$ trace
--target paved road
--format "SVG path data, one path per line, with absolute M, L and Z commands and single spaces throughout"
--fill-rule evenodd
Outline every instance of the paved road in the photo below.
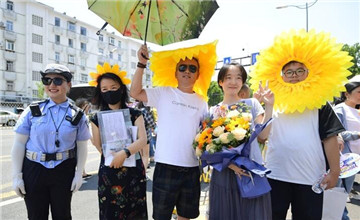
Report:
M 0 202 L 0 219 L 12 220 L 25 219 L 27 218 L 26 210 L 24 202 L 21 198 L 17 197 L 15 193 L 11 188 L 11 159 L 10 154 L 14 136 L 12 128 L 0 127 L 0 165 L 1 169 Z M 74 220 L 80 220 L 84 219 L 89 220 L 98 219 L 97 188 L 97 173 L 100 155 L 89 141 L 88 150 L 88 157 L 85 169 L 89 173 L 93 175 L 85 181 L 79 191 L 73 195 L 72 206 L 72 215 Z M 358 200 L 351 199 L 351 203 L 347 203 L 347 206 L 350 212 L 350 218 L 353 220 L 360 220 L 360 201 Z M 147 184 L 148 213 L 150 217 L 152 214 L 151 192 L 152 186 L 152 176 L 154 168 L 153 165 L 147 170 L 147 174 L 150 178 Z M 202 194 L 200 202 L 200 210 L 201 214 L 198 219 L 199 220 L 205 219 L 205 211 L 208 200 L 204 198 L 206 189 L 206 185 L 202 185 Z M 360 185 L 357 185 L 353 188 L 360 194 Z M 356 181 L 360 183 L 360 175 L 357 175 Z M 287 219 L 291 219 L 291 214 L 289 214 Z

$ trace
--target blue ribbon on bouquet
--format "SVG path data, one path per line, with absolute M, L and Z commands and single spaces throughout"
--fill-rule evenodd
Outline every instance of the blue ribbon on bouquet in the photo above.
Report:
M 249 172 L 250 177 L 244 176 L 242 175 L 240 179 L 237 175 L 237 184 L 240 191 L 241 197 L 246 198 L 255 198 L 263 195 L 269 192 L 271 188 L 269 184 L 265 175 L 270 173 L 271 171 L 263 166 L 254 161 L 249 158 L 250 150 L 250 145 L 257 137 L 272 121 L 272 119 L 263 124 L 257 124 L 254 129 L 248 141 L 242 144 L 235 148 L 228 149 L 224 147 L 221 152 L 210 153 L 206 151 L 200 157 L 202 161 L 203 167 L 209 165 L 213 166 L 217 171 L 221 172 L 223 169 L 228 167 L 230 163 L 234 164 L 239 167 Z

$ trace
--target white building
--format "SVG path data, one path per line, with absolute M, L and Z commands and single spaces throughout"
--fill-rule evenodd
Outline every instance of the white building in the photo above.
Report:
M 137 51 L 141 44 L 134 40 L 110 33 L 105 30 L 101 31 L 101 36 L 95 33 L 100 29 L 77 19 L 56 11 L 51 7 L 33 0 L 23 1 L 6 1 L 0 1 L 0 95 L 2 101 L 24 102 L 38 96 L 38 86 L 41 82 L 40 70 L 44 70 L 45 66 L 49 63 L 59 63 L 68 67 L 73 74 L 73 85 L 83 83 L 87 83 L 89 79 L 88 73 L 95 71 L 96 65 L 108 62 L 112 65 L 118 63 L 121 69 L 127 71 L 128 75 L 131 79 L 135 71 L 137 62 Z M 151 71 L 146 70 L 144 78 L 144 86 L 151 87 Z

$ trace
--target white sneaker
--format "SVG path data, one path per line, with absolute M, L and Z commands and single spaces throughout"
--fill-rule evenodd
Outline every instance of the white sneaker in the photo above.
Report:
M 348 195 L 346 202 L 349 203 L 351 202 L 350 197 Z

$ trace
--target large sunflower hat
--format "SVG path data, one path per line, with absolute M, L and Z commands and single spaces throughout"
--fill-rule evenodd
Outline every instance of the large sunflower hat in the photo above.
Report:
M 208 99 L 207 95 L 207 91 L 209 87 L 211 80 L 212 75 L 214 74 L 215 66 L 217 62 L 216 47 L 218 41 L 216 39 L 215 41 L 207 44 L 173 50 L 163 51 L 153 53 L 150 59 L 150 68 L 154 73 L 152 80 L 153 86 L 165 86 L 176 87 L 178 86 L 178 82 L 175 76 L 176 68 L 177 63 L 181 60 L 196 58 L 199 62 L 199 77 L 196 81 L 193 90 L 199 95 L 206 100 Z
M 121 80 L 124 85 L 127 85 L 131 83 L 131 80 L 125 77 L 127 73 L 125 72 L 127 71 L 121 71 L 118 64 L 116 64 L 112 66 L 109 63 L 105 62 L 103 66 L 102 66 L 98 64 L 96 68 L 97 70 L 97 72 L 90 72 L 89 74 L 92 79 L 93 80 L 89 81 L 89 85 L 93 86 L 97 86 L 98 83 L 97 82 L 98 77 L 99 77 L 104 74 L 108 73 L 112 73 L 118 76 Z
M 322 32 L 316 34 L 315 29 L 307 33 L 304 29 L 297 31 L 293 30 L 286 32 L 275 38 L 274 44 L 261 52 L 257 57 L 257 63 L 251 68 L 250 77 L 251 88 L 256 91 L 261 80 L 263 84 L 268 80 L 269 86 L 275 96 L 274 110 L 286 113 L 293 113 L 297 111 L 301 113 L 306 109 L 318 109 L 328 101 L 333 100 L 333 97 L 339 96 L 341 91 L 345 89 L 343 85 L 347 82 L 347 77 L 352 73 L 347 69 L 352 66 L 351 59 L 353 58 L 347 54 L 349 52 L 341 51 L 342 45 L 335 42 L 335 39 L 330 37 L 330 34 Z M 291 61 L 296 61 L 304 64 L 308 70 L 308 77 L 303 81 L 293 84 L 284 82 L 282 78 L 281 73 L 283 66 Z

